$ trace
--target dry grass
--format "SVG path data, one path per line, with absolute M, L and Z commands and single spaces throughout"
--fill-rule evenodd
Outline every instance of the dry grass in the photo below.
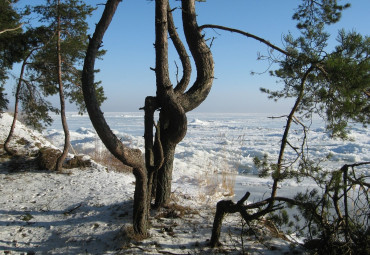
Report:
M 156 219 L 165 218 L 170 218 L 174 219 L 178 218 L 182 218 L 186 215 L 192 215 L 199 214 L 199 211 L 196 210 L 188 206 L 184 206 L 173 202 L 162 208 L 159 209 L 155 217 Z
M 228 196 L 234 196 L 235 192 L 234 189 L 235 185 L 235 181 L 238 171 L 239 165 L 235 163 L 231 165 L 226 156 L 228 143 L 221 142 L 222 146 L 220 152 L 221 156 L 217 158 L 208 159 L 205 164 L 204 169 L 205 169 L 204 173 L 200 174 L 198 179 L 199 187 L 199 199 L 204 202 L 211 201 L 213 196 L 217 195 Z M 234 140 L 242 145 L 244 140 L 244 136 L 240 136 Z M 227 138 L 225 134 L 220 134 L 219 137 L 223 141 Z
M 222 171 L 221 174 L 221 190 L 225 191 L 223 192 L 224 196 L 232 196 L 236 193 L 234 193 L 235 181 L 236 175 L 237 175 L 235 171 Z
M 234 196 L 234 188 L 235 184 L 236 172 L 233 168 L 229 166 L 225 159 L 223 159 L 218 163 L 214 161 L 209 160 L 205 168 L 206 170 L 204 173 L 200 174 L 198 181 L 199 189 L 199 194 L 198 196 L 201 201 L 205 202 L 212 201 L 212 197 L 219 195 L 226 196 Z
M 110 153 L 102 143 L 100 139 L 96 137 L 95 142 L 94 150 L 87 153 L 94 161 L 106 167 L 108 172 L 109 171 L 122 172 L 126 172 L 128 173 L 132 172 L 132 168 L 125 165 L 119 160 Z
M 132 172 L 131 168 L 125 165 L 119 160 L 116 158 L 104 147 L 104 149 L 98 152 L 97 150 L 88 155 L 96 162 L 106 167 L 108 171 L 125 172 Z

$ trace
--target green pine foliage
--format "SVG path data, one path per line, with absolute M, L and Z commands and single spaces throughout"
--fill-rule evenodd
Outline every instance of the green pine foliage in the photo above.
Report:
M 13 63 L 20 61 L 24 53 L 23 48 L 22 42 L 19 42 L 19 35 L 22 31 L 22 29 L 13 30 L 9 30 L 20 26 L 20 16 L 13 7 L 13 2 L 9 1 L 0 1 L 0 58 L 0 84 L 4 83 L 7 78 L 7 70 L 12 68 Z
M 50 116 L 50 112 L 58 113 L 58 109 L 53 107 L 51 103 L 47 101 L 45 97 L 39 90 L 36 84 L 32 80 L 24 81 L 23 86 L 21 86 L 19 96 L 19 100 L 22 102 L 21 107 L 21 111 L 24 117 L 24 123 L 29 126 L 39 131 L 41 131 L 48 126 L 50 126 L 53 120 Z
M 279 61 L 280 69 L 270 72 L 270 74 L 281 79 L 285 85 L 281 91 L 272 91 L 268 89 L 262 88 L 261 91 L 268 94 L 268 97 L 276 101 L 282 98 L 297 98 L 301 90 L 301 80 L 307 70 L 312 66 L 314 67 L 309 74 L 304 88 L 302 101 L 298 107 L 298 112 L 309 117 L 314 113 L 318 114 L 323 117 L 327 124 L 326 128 L 334 136 L 342 138 L 346 138 L 348 133 L 348 123 L 354 122 L 363 124 L 365 127 L 370 121 L 370 102 L 369 98 L 370 82 L 370 60 L 369 56 L 370 48 L 370 38 L 367 36 L 363 36 L 353 31 L 349 32 L 342 30 L 339 32 L 338 39 L 339 45 L 336 46 L 334 51 L 330 53 L 326 51 L 327 46 L 328 34 L 323 31 L 323 27 L 318 26 L 313 28 L 307 28 L 299 39 L 294 39 L 289 35 L 284 38 L 287 46 L 287 51 L 291 54 L 283 60 Z
M 271 59 L 280 66 L 277 70 L 270 71 L 271 75 L 278 78 L 283 85 L 282 89 L 274 91 L 264 88 L 260 90 L 276 101 L 286 98 L 296 99 L 295 104 L 287 118 L 288 122 L 302 127 L 302 141 L 291 141 L 289 137 L 290 125 L 286 125 L 278 161 L 281 164 L 276 164 L 266 156 L 254 159 L 254 163 L 261 176 L 271 176 L 274 182 L 293 177 L 298 182 L 307 179 L 313 180 L 319 188 L 299 193 L 292 199 L 271 198 L 297 208 L 299 214 L 293 215 L 294 223 L 283 209 L 269 214 L 269 218 L 286 231 L 306 238 L 307 247 L 313 250 L 315 254 L 368 254 L 370 250 L 368 217 L 370 213 L 368 176 L 357 175 L 356 167 L 369 165 L 370 162 L 357 162 L 351 165 L 345 165 L 335 171 L 327 171 L 322 167 L 323 162 L 330 159 L 330 154 L 320 159 L 311 158 L 307 141 L 310 123 L 314 114 L 321 116 L 326 124 L 327 131 L 334 137 L 346 139 L 352 123 L 359 123 L 366 127 L 370 122 L 370 38 L 353 31 L 340 30 L 337 37 L 337 46 L 329 51 L 328 42 L 329 34 L 325 32 L 325 26 L 336 22 L 340 19 L 341 13 L 350 4 L 338 5 L 336 0 L 323 0 L 319 1 L 303 0 L 293 17 L 297 22 L 302 35 L 298 38 L 288 35 L 284 37 L 286 54 L 283 59 Z
M 7 109 L 8 100 L 4 91 L 4 84 L 8 77 L 8 70 L 12 68 L 13 64 L 20 61 L 24 55 L 24 41 L 21 37 L 22 28 L 20 30 L 20 16 L 17 12 L 13 7 L 14 1 L 0 1 L 0 112 Z
M 336 47 L 335 51 L 326 58 L 324 64 L 324 68 L 327 73 L 325 86 L 320 88 L 317 96 L 322 102 L 326 102 L 326 114 L 328 122 L 328 126 L 329 130 L 333 130 L 333 134 L 345 134 L 346 123 L 353 121 L 366 125 L 370 123 L 370 103 L 369 96 L 366 92 L 370 91 L 370 37 L 361 35 L 353 31 L 347 33 L 342 29 L 337 37 L 340 44 Z
M 80 67 L 84 58 L 88 42 L 88 34 L 87 36 L 88 25 L 86 19 L 95 9 L 80 0 L 72 0 L 70 1 L 60 1 L 59 10 L 61 21 L 61 46 L 62 68 L 62 78 L 65 95 L 71 103 L 75 103 L 79 109 L 81 115 L 85 110 L 81 87 L 81 71 Z M 58 83 L 56 38 L 56 33 L 57 29 L 55 21 L 58 13 L 56 1 L 48 0 L 45 5 L 37 6 L 33 8 L 34 12 L 41 16 L 39 21 L 47 28 L 51 39 L 49 43 L 39 51 L 33 58 L 32 70 L 37 78 L 36 82 L 46 96 L 54 95 L 58 93 Z M 98 98 L 100 104 L 106 99 L 103 89 L 100 85 L 100 83 L 96 83 L 96 89 L 99 96 Z M 101 51 L 100 57 L 106 52 Z
M 88 42 L 88 26 L 86 19 L 95 9 L 80 0 L 61 1 L 57 10 L 58 2 L 54 0 L 46 0 L 45 4 L 36 6 L 26 6 L 22 12 L 14 9 L 12 4 L 18 1 L 0 1 L 0 32 L 6 29 L 13 28 L 21 25 L 21 19 L 31 21 L 23 24 L 22 28 L 0 34 L 0 111 L 6 110 L 8 101 L 4 92 L 3 84 L 8 77 L 6 72 L 12 68 L 13 63 L 24 61 L 26 62 L 25 72 L 21 78 L 22 82 L 16 81 L 20 88 L 20 93 L 19 97 L 24 115 L 27 124 L 39 130 L 51 124 L 50 111 L 58 114 L 59 110 L 51 105 L 46 98 L 58 94 L 57 46 L 57 24 L 56 20 L 58 12 L 60 13 L 61 23 L 62 77 L 64 88 L 64 93 L 71 103 L 75 103 L 82 114 L 85 110 L 81 87 L 81 68 Z M 103 102 L 106 98 L 102 87 L 96 82 L 99 103 Z M 101 50 L 100 57 L 106 52 Z M 34 23 L 38 27 L 31 27 Z M 35 17 L 39 18 L 36 22 Z
M 350 3 L 345 3 L 344 5 L 340 5 L 337 0 L 302 0 L 302 3 L 298 7 L 296 12 L 293 16 L 293 19 L 298 21 L 297 27 L 300 29 L 304 29 L 308 27 L 311 27 L 318 24 L 331 24 L 339 21 L 341 14 L 343 10 L 350 7 Z
M 6 96 L 8 94 L 4 93 L 5 88 L 4 90 L 4 88 L 2 84 L 0 87 L 0 112 L 3 112 L 6 108 L 7 110 L 7 106 L 9 102 L 9 101 Z

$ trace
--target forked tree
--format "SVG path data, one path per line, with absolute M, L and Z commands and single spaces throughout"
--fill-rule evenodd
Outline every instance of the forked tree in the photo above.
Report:
M 197 74 L 194 84 L 189 88 L 191 69 L 189 58 L 184 45 L 177 34 L 168 0 L 155 0 L 155 42 L 156 64 L 154 69 L 156 76 L 156 96 L 147 96 L 143 109 L 145 113 L 145 160 L 140 150 L 127 147 L 115 136 L 106 122 L 104 116 L 97 103 L 94 86 L 94 67 L 96 55 L 100 47 L 104 34 L 112 19 L 120 0 L 108 0 L 101 18 L 90 41 L 85 60 L 82 79 L 84 97 L 90 118 L 100 138 L 110 152 L 124 164 L 132 167 L 136 179 L 134 199 L 133 227 L 135 232 L 143 236 L 147 236 L 148 216 L 152 195 L 153 183 L 156 188 L 156 205 L 160 206 L 168 203 L 170 198 L 173 163 L 176 145 L 184 138 L 187 130 L 187 123 L 186 112 L 193 110 L 205 100 L 212 86 L 214 65 L 212 55 L 197 25 L 195 6 L 195 0 L 182 0 L 182 19 L 186 42 L 195 61 Z M 182 79 L 176 85 L 172 84 L 169 77 L 168 62 L 168 33 L 182 61 L 183 71 Z M 159 110 L 159 123 L 155 124 L 154 119 L 154 112 Z M 157 181 L 152 181 L 155 173 Z M 155 125 L 156 132 L 152 132 Z

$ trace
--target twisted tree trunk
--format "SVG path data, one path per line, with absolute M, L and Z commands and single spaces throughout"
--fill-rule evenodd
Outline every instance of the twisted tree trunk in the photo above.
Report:
M 155 1 L 162 6 L 158 10 L 158 14 L 161 18 L 155 20 L 162 20 L 166 21 L 157 25 L 156 36 L 156 55 L 157 97 L 161 108 L 160 117 L 160 124 L 161 140 L 165 156 L 163 166 L 158 170 L 156 188 L 156 199 L 155 203 L 156 207 L 166 205 L 170 200 L 173 164 L 176 145 L 186 136 L 187 124 L 186 112 L 193 110 L 203 102 L 208 95 L 212 85 L 214 72 L 214 66 L 211 52 L 199 30 L 196 19 L 195 4 L 195 0 L 182 0 L 182 14 L 183 26 L 187 42 L 196 65 L 197 73 L 197 79 L 189 90 L 185 92 L 190 80 L 191 67 L 188 55 L 176 31 L 173 20 L 170 8 L 167 0 Z M 180 57 L 183 67 L 183 77 L 174 89 L 168 77 L 167 40 L 167 32 L 169 33 L 172 41 Z
M 156 205 L 161 206 L 168 203 L 171 195 L 171 185 L 174 155 L 176 146 L 185 136 L 187 129 L 187 119 L 185 113 L 197 107 L 208 96 L 213 80 L 213 61 L 211 53 L 203 38 L 197 26 L 194 0 L 183 0 L 183 19 L 185 34 L 197 68 L 197 79 L 191 88 L 185 92 L 190 80 L 191 67 L 189 57 L 175 29 L 169 5 L 168 0 L 155 0 L 155 15 L 156 39 L 155 43 L 156 57 L 156 68 L 155 66 L 157 91 L 155 97 L 147 97 L 144 105 L 145 117 L 145 163 L 141 151 L 125 147 L 113 133 L 106 122 L 98 104 L 94 88 L 94 67 L 96 56 L 106 30 L 112 19 L 120 0 L 108 0 L 101 18 L 89 43 L 84 65 L 82 77 L 82 87 L 87 110 L 94 127 L 102 141 L 110 152 L 124 164 L 132 167 L 136 180 L 134 203 L 134 229 L 136 233 L 146 236 L 147 232 L 149 211 L 151 199 L 153 176 L 157 175 L 157 180 L 153 186 L 156 187 Z M 168 32 L 178 52 L 183 66 L 183 77 L 174 89 L 169 78 L 168 65 Z M 154 119 L 154 112 L 160 108 L 159 124 L 155 126 Z M 153 126 L 157 127 L 156 132 L 153 136 Z

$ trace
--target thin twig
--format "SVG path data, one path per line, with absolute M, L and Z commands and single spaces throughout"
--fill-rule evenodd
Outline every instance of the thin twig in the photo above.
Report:
M 75 207 L 70 209 L 71 210 L 66 211 L 62 214 L 67 215 L 68 215 L 72 213 L 72 212 L 76 210 L 82 206 L 82 203 L 81 203 Z

